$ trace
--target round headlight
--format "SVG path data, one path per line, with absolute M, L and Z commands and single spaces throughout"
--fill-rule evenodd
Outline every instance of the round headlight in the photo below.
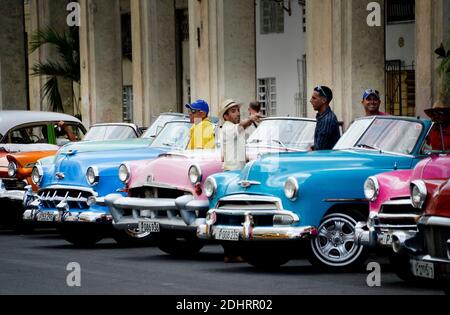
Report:
M 120 165 L 118 174 L 120 182 L 126 183 L 129 181 L 131 174 L 130 170 L 127 164 L 123 164 L 121 165 Z
M 426 186 L 424 182 L 420 180 L 412 182 L 411 187 L 411 200 L 413 207 L 418 209 L 422 209 L 427 197 L 427 190 Z
M 8 176 L 10 177 L 14 177 L 17 173 L 17 166 L 14 162 L 10 162 L 8 165 Z
M 43 174 L 43 170 L 41 166 L 39 165 L 37 165 L 33 168 L 32 173 L 32 180 L 35 185 L 40 185 L 40 184 L 42 180 Z
M 202 179 L 202 175 L 200 167 L 196 165 L 194 165 L 189 168 L 188 175 L 190 180 L 193 185 L 200 183 Z
M 94 166 L 95 167 L 89 167 L 87 170 L 86 174 L 86 178 L 88 182 L 90 185 L 94 185 L 98 184 L 99 180 L 99 173 L 98 168 Z
M 379 183 L 376 177 L 370 177 L 365 181 L 364 186 L 364 190 L 365 198 L 369 201 L 373 202 L 378 198 L 379 194 Z
M 216 192 L 217 190 L 217 185 L 216 180 L 212 177 L 208 177 L 204 184 L 204 190 L 205 194 L 208 198 L 212 198 Z
M 284 186 L 284 192 L 286 197 L 291 200 L 295 200 L 296 199 L 298 195 L 299 187 L 298 183 L 296 179 L 292 177 L 289 177 Z

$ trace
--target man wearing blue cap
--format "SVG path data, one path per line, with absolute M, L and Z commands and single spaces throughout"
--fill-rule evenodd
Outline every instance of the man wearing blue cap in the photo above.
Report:
M 186 107 L 189 111 L 192 116 L 194 124 L 190 131 L 190 141 L 188 145 L 188 150 L 205 149 L 215 149 L 215 138 L 214 125 L 209 121 L 208 117 L 209 111 L 209 107 L 208 103 L 203 100 L 198 100 L 191 104 L 187 104 Z
M 378 91 L 374 89 L 368 89 L 364 91 L 363 98 L 362 102 L 361 102 L 364 108 L 366 116 L 386 116 L 387 114 L 379 110 L 381 103 L 380 95 Z

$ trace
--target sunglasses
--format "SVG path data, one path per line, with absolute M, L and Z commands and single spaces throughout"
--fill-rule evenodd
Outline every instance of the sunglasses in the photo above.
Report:
M 365 89 L 365 94 L 367 95 L 374 94 L 379 95 L 379 91 L 377 90 L 371 89 L 367 89 L 366 91 Z
M 191 114 L 196 114 L 201 111 L 198 110 L 192 109 L 190 111 Z
M 328 99 L 329 98 L 327 94 L 323 89 L 321 86 L 316 86 L 318 87 L 314 88 L 314 91 L 318 93 L 322 96 Z

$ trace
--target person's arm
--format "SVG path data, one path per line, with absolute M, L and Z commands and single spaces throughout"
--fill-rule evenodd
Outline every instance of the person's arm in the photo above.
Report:
M 73 133 L 72 128 L 63 121 L 61 121 L 58 123 L 58 127 L 60 127 L 66 134 L 69 140 L 73 142 L 78 140 L 76 135 Z
M 242 129 L 246 129 L 252 125 L 253 124 L 259 124 L 261 121 L 262 117 L 259 113 L 257 114 L 251 115 L 249 118 L 241 122 L 239 125 Z

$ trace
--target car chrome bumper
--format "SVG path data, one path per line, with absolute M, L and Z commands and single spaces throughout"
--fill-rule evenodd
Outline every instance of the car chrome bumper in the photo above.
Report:
M 102 212 L 83 212 L 79 213 L 73 212 L 63 212 L 55 210 L 53 211 L 42 211 L 38 209 L 27 209 L 23 215 L 23 220 L 30 222 L 61 223 L 112 223 L 112 215 Z
M 239 234 L 239 238 L 238 241 L 258 241 L 291 240 L 303 240 L 317 235 L 317 227 L 311 226 L 294 227 L 292 226 L 254 226 L 252 215 L 270 214 L 292 216 L 297 223 L 298 221 L 298 217 L 290 211 L 283 210 L 275 211 L 271 210 L 265 211 L 248 211 L 232 210 L 232 215 L 238 215 L 245 216 L 245 220 L 243 224 L 239 226 L 221 225 L 215 223 L 214 218 L 216 214 L 230 214 L 230 211 L 214 209 L 209 211 L 209 219 L 197 228 L 197 236 L 202 239 L 222 240 L 217 235 L 221 230 L 233 231 Z
M 14 201 L 18 201 L 22 202 L 24 198 L 26 191 L 22 190 L 0 190 L 0 199 L 9 199 Z
M 206 201 L 194 200 L 192 196 L 183 196 L 176 199 L 150 198 L 138 198 L 124 197 L 118 194 L 111 194 L 104 198 L 104 204 L 107 205 L 113 218 L 113 224 L 116 229 L 122 230 L 138 228 L 140 222 L 158 222 L 161 226 L 165 226 L 173 228 L 184 228 L 188 226 L 195 227 L 205 222 L 205 218 L 197 218 L 195 211 L 207 211 L 209 208 L 209 203 Z M 167 217 L 163 218 L 155 218 L 152 211 L 167 212 Z M 175 216 L 171 211 L 176 211 L 180 210 L 181 218 Z M 131 215 L 125 215 L 125 211 L 129 212 L 131 209 Z

